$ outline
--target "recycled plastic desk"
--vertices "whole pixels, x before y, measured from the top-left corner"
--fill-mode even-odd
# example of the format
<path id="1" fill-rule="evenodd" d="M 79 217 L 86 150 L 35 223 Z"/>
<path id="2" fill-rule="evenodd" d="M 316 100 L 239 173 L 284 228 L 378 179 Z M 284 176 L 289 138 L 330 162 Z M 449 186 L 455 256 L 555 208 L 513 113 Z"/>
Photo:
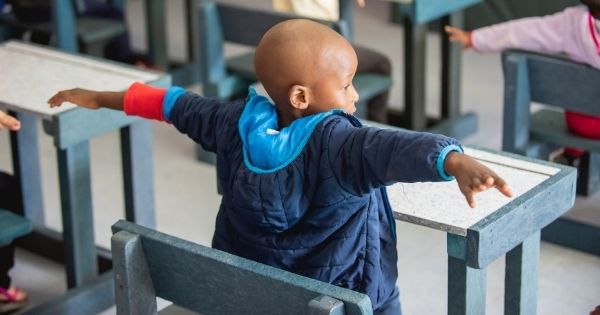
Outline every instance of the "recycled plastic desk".
<path id="1" fill-rule="evenodd" d="M 104 109 L 93 111 L 66 104 L 52 110 L 47 103 L 48 99 L 60 90 L 77 87 L 100 90 L 125 90 L 132 82 L 139 81 L 163 87 L 170 86 L 170 77 L 159 73 L 144 71 L 125 65 L 63 52 L 50 48 L 13 41 L 0 44 L 0 68 L 2 72 L 0 83 L 0 108 L 11 111 L 22 123 L 21 130 L 11 134 L 11 141 L 14 171 L 20 182 L 23 194 L 25 215 L 35 223 L 34 234 L 24 240 L 24 246 L 47 257 L 59 260 L 64 240 L 64 260 L 69 288 L 78 286 L 96 277 L 98 273 L 97 251 L 94 239 L 90 177 L 89 139 L 113 131 L 120 130 L 125 201 L 125 217 L 129 220 L 150 227 L 155 227 L 152 152 L 150 124 L 142 119 L 126 116 L 121 112 Z M 42 119 L 45 132 L 54 138 L 57 154 L 63 229 L 63 235 L 45 227 L 37 137 L 37 120 Z"/>
<path id="2" fill-rule="evenodd" d="M 576 169 L 512 154 L 469 148 L 465 148 L 465 152 L 488 166 L 507 181 L 513 190 L 514 197 L 508 199 L 494 188 L 476 195 L 477 208 L 469 208 L 455 181 L 434 183 L 396 184 L 388 188 L 388 194 L 396 219 L 447 232 L 448 270 L 448 314 L 485 314 L 485 268 L 495 260 L 506 254 L 505 287 L 505 314 L 535 314 L 537 303 L 537 285 L 540 239 L 540 230 L 558 218 L 574 204 L 575 195 Z"/>

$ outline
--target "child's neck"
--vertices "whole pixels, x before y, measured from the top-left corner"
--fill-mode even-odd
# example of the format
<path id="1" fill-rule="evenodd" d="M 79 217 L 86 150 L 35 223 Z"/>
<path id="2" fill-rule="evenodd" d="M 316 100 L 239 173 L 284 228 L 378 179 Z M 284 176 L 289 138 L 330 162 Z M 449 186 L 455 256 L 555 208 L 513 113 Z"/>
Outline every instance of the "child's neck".
<path id="1" fill-rule="evenodd" d="M 284 110 L 280 110 L 280 108 L 276 107 L 278 122 L 278 130 L 280 130 L 290 125 L 297 117 L 295 117 L 294 113 Z"/>

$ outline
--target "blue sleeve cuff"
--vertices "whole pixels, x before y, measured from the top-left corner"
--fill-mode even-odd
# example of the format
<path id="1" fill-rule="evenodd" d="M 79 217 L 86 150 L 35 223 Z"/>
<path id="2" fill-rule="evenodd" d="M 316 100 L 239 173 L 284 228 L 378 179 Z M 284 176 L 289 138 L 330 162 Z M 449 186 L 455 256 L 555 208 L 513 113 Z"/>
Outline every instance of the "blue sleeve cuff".
<path id="1" fill-rule="evenodd" d="M 443 149 L 440 153 L 437 160 L 437 169 L 439 174 L 442 179 L 446 181 L 450 181 L 454 179 L 454 176 L 451 176 L 446 173 L 444 167 L 444 163 L 446 158 L 449 153 L 455 151 L 461 153 L 465 152 L 464 151 L 461 146 L 452 144 L 454 145 L 449 145 L 443 148 Z"/>
<path id="2" fill-rule="evenodd" d="M 186 92 L 184 88 L 178 87 L 172 87 L 167 90 L 167 91 L 163 101 L 163 115 L 166 120 L 170 122 L 171 121 L 170 114 L 178 98 Z"/>

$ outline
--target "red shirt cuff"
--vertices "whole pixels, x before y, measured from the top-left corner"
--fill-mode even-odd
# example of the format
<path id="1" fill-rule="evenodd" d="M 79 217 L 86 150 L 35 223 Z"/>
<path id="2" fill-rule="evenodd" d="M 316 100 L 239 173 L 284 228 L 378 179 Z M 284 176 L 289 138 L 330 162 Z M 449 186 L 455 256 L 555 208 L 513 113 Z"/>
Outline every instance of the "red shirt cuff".
<path id="1" fill-rule="evenodd" d="M 124 112 L 128 115 L 132 115 L 157 120 L 163 121 L 165 120 L 163 112 L 163 101 L 166 93 L 166 89 L 153 87 L 137 82 L 135 82 L 130 86 L 125 95 L 124 100 Z"/>

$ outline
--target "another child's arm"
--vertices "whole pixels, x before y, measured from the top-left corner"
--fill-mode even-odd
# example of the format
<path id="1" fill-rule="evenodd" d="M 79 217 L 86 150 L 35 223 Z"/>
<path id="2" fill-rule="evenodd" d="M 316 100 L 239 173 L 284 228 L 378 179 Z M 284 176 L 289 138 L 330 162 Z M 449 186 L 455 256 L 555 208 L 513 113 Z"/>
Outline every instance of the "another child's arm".
<path id="1" fill-rule="evenodd" d="M 460 190 L 466 198 L 470 207 L 474 208 L 476 204 L 474 197 L 475 194 L 486 190 L 490 188 L 494 187 L 507 197 L 511 197 L 512 193 L 511 189 L 507 183 L 493 171 L 469 156 L 461 153 L 451 152 L 446 157 L 444 164 L 444 168 L 447 174 L 455 177 Z"/>
<path id="2" fill-rule="evenodd" d="M 14 131 L 19 130 L 21 125 L 20 124 L 19 120 L 7 114 L 2 111 L 0 111 L 0 129 L 7 128 Z"/>
<path id="3" fill-rule="evenodd" d="M 472 48 L 480 52 L 496 52 L 511 48 L 545 52 L 552 53 L 559 53 L 564 51 L 564 44 L 567 36 L 571 36 L 568 32 L 573 15 L 576 13 L 577 8 L 568 8 L 565 10 L 551 15 L 540 17 L 533 17 L 514 20 L 478 29 L 470 32 L 449 26 L 444 27 L 451 41 L 462 43 L 465 48 Z"/>
<path id="4" fill-rule="evenodd" d="M 463 48 L 472 48 L 472 42 L 471 38 L 472 32 L 463 30 L 461 29 L 446 25 L 444 28 L 445 32 L 448 34 L 450 42 L 457 42 L 461 44 L 462 44 Z"/>

